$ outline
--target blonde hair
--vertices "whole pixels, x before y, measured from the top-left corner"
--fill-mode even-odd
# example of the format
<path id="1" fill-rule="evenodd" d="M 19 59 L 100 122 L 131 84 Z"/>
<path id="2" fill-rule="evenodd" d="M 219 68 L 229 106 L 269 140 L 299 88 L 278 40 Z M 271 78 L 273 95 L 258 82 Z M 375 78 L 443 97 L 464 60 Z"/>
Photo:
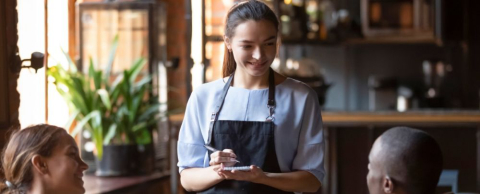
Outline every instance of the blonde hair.
<path id="1" fill-rule="evenodd" d="M 31 159 L 37 154 L 44 157 L 50 156 L 54 148 L 58 143 L 62 132 L 67 132 L 62 128 L 45 124 L 31 126 L 21 130 L 15 130 L 11 136 L 8 144 L 4 149 L 2 155 L 2 171 L 4 179 L 6 180 L 0 181 L 0 193 L 5 194 L 20 194 L 25 193 L 29 190 L 33 180 L 32 165 Z"/>

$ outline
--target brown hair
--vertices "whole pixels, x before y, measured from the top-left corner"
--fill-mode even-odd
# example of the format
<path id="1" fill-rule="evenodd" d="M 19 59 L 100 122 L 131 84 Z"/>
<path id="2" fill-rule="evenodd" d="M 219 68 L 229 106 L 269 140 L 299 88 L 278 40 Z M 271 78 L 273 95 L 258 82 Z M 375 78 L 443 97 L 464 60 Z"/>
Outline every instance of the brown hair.
<path id="1" fill-rule="evenodd" d="M 9 143 L 4 149 L 2 155 L 2 172 L 5 179 L 0 182 L 0 192 L 3 194 L 15 194 L 26 193 L 29 189 L 33 180 L 32 165 L 31 160 L 33 156 L 37 154 L 46 157 L 50 156 L 54 148 L 58 143 L 62 132 L 67 132 L 62 128 L 45 124 L 31 126 L 21 130 L 15 130 L 11 136 Z M 6 184 L 7 180 L 11 184 L 10 187 Z"/>
<path id="2" fill-rule="evenodd" d="M 255 0 L 250 0 L 239 3 L 235 5 L 228 11 L 227 16 L 225 22 L 225 36 L 231 40 L 235 33 L 235 28 L 240 24 L 248 20 L 260 21 L 261 20 L 266 20 L 272 23 L 275 27 L 278 33 L 279 23 L 277 17 L 273 11 L 266 5 L 262 2 Z M 223 65 L 223 77 L 226 77 L 230 75 L 235 71 L 236 67 L 236 63 L 234 59 L 233 53 L 229 51 L 225 44 L 225 49 Z"/>

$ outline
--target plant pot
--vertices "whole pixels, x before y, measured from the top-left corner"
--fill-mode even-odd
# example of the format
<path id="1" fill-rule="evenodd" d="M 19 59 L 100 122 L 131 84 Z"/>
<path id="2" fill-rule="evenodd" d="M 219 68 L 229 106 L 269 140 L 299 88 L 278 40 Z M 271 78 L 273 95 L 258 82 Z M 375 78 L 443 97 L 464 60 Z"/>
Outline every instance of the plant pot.
<path id="1" fill-rule="evenodd" d="M 146 144 L 144 145 L 137 145 L 137 160 L 138 168 L 134 170 L 136 174 L 148 174 L 154 171 L 154 164 L 155 160 L 154 155 L 154 148 L 153 144 Z"/>
<path id="2" fill-rule="evenodd" d="M 97 169 L 95 174 L 98 176 L 119 176 L 130 175 L 135 173 L 135 169 L 138 165 L 137 155 L 137 145 L 103 145 L 103 155 L 102 160 L 95 156 L 95 160 Z"/>
<path id="3" fill-rule="evenodd" d="M 95 158 L 97 168 L 95 174 L 98 176 L 121 176 L 143 174 L 147 174 L 153 172 L 154 168 L 154 151 L 153 144 L 139 145 L 133 144 L 135 145 L 103 145 L 103 157 L 101 160 L 96 157 Z"/>

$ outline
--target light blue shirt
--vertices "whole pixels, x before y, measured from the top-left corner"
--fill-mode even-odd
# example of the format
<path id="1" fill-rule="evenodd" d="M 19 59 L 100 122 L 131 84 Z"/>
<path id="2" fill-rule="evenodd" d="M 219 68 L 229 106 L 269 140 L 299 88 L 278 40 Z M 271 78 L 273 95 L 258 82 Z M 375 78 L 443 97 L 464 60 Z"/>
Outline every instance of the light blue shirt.
<path id="1" fill-rule="evenodd" d="M 276 106 L 275 111 L 275 147 L 279 165 L 282 172 L 288 172 L 302 170 L 311 172 L 321 183 L 325 174 L 324 165 L 324 142 L 320 107 L 315 91 L 302 82 L 289 78 L 276 86 L 275 95 Z M 178 166 L 180 172 L 186 168 L 199 167 L 209 167 L 208 151 L 202 146 L 207 142 L 210 120 L 215 104 L 222 92 L 224 82 L 221 78 L 212 82 L 204 84 L 194 90 L 188 102 L 183 122 L 180 131 L 178 145 Z M 219 115 L 218 120 L 259 121 L 265 121 L 269 113 L 267 106 L 268 94 L 268 88 L 255 90 L 251 90 L 235 87 L 230 87 Z"/>

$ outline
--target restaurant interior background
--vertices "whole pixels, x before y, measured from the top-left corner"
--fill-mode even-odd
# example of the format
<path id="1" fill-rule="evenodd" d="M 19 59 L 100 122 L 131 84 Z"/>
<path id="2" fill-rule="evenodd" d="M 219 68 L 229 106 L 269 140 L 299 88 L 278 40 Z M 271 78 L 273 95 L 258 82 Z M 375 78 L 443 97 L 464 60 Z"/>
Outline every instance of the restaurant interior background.
<path id="1" fill-rule="evenodd" d="M 475 0 L 264 0 L 277 14 L 281 23 L 281 46 L 272 67 L 282 74 L 306 82 L 317 92 L 322 108 L 326 144 L 325 159 L 326 176 L 319 193 L 368 193 L 366 179 L 369 150 L 375 139 L 388 128 L 401 125 L 419 128 L 428 132 L 439 142 L 444 155 L 444 170 L 437 192 L 480 192 L 480 47 L 479 2 Z M 87 193 L 186 193 L 179 185 L 179 177 L 176 165 L 176 141 L 186 103 L 190 94 L 198 85 L 220 78 L 224 50 L 222 37 L 224 16 L 235 0 L 81 0 L 5 0 L 0 2 L 0 142 L 4 146 L 10 128 L 41 123 L 65 126 L 72 112 L 58 91 L 52 77 L 47 75 L 47 68 L 69 64 L 67 54 L 79 70 L 87 74 L 91 59 L 96 69 L 106 70 L 113 41 L 118 35 L 118 45 L 114 59 L 112 75 L 118 75 L 130 67 L 136 59 L 143 57 L 147 64 L 138 75 L 152 77 L 152 87 L 148 96 L 157 99 L 161 104 L 158 108 L 162 116 L 151 130 L 153 145 L 146 158 L 152 159 L 152 167 L 146 172 L 117 176 L 95 176 L 96 166 L 90 134 L 81 132 L 77 138 L 82 150 L 82 156 L 92 167 L 84 178 Z"/>

